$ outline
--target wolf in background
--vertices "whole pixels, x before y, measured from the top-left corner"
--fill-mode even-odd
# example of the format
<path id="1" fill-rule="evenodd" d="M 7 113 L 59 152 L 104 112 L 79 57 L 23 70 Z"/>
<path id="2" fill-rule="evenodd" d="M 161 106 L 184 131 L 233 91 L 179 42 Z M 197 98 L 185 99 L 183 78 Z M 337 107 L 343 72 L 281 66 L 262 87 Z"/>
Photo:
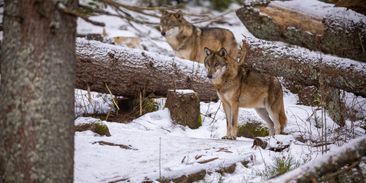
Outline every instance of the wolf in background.
<path id="1" fill-rule="evenodd" d="M 183 16 L 182 11 L 173 12 L 171 11 L 162 10 L 162 15 L 160 21 L 160 27 L 161 33 L 166 39 L 169 44 L 173 49 L 176 55 L 176 56 L 201 63 L 203 63 L 205 56 L 203 49 L 206 47 L 216 51 L 223 47 L 227 49 L 229 55 L 234 59 L 237 55 L 238 49 L 238 45 L 232 32 L 229 30 L 221 28 L 200 28 L 195 26 L 186 20 Z"/>

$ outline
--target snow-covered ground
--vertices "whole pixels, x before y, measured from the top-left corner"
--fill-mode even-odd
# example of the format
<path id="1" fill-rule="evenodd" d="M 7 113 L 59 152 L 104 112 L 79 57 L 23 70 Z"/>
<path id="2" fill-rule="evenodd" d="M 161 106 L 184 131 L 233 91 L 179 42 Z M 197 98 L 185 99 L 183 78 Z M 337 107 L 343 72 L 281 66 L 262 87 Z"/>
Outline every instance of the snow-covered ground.
<path id="1" fill-rule="evenodd" d="M 287 157 L 292 157 L 295 163 L 302 164 L 322 154 L 322 147 L 311 146 L 322 140 L 322 127 L 326 127 L 327 141 L 333 143 L 327 147 L 332 149 L 358 136 L 365 135 L 365 131 L 361 126 L 363 121 L 347 121 L 346 126 L 341 128 L 326 115 L 324 119 L 323 112 L 316 107 L 297 105 L 298 97 L 285 89 L 285 107 L 288 120 L 288 124 L 284 131 L 289 135 L 262 138 L 269 141 L 271 146 L 278 146 L 278 143 L 289 144 L 289 148 L 281 152 L 274 152 L 267 149 L 251 148 L 254 139 L 240 137 L 236 141 L 220 140 L 226 133 L 225 116 L 220 102 L 201 103 L 202 126 L 197 129 L 193 129 L 172 123 L 168 109 L 162 109 L 146 114 L 126 124 L 102 121 L 107 125 L 111 133 L 110 137 L 99 136 L 90 131 L 76 132 L 75 137 L 75 182 L 100 182 L 121 181 L 140 182 L 146 179 L 155 180 L 161 177 L 166 178 L 174 178 L 199 171 L 203 169 L 212 170 L 212 174 L 207 174 L 202 182 L 262 182 L 267 178 L 263 174 L 266 168 L 271 166 L 276 158 Z M 173 55 L 172 50 L 158 30 L 150 26 L 134 24 L 134 29 L 121 19 L 115 17 L 99 16 L 92 18 L 106 23 L 105 31 L 108 39 L 118 36 L 140 37 L 141 41 L 139 48 L 164 55 Z M 87 91 L 75 90 L 76 124 L 100 120 L 89 117 L 79 117 L 84 113 L 91 113 L 96 112 L 105 113 L 113 109 L 112 96 L 105 94 L 91 93 L 89 98 Z M 225 24 L 213 24 L 209 26 L 217 26 L 231 29 L 239 43 L 244 36 L 254 38 L 241 23 L 233 11 L 224 16 Z M 249 121 L 262 121 L 252 109 L 240 109 L 239 118 L 239 123 L 243 124 Z M 89 24 L 82 20 L 78 20 L 78 33 L 102 33 L 104 29 Z M 199 7 L 187 6 L 185 12 L 192 14 L 210 13 L 213 17 L 221 14 L 218 12 L 211 12 L 207 9 Z M 222 175 L 214 171 L 227 166 L 238 162 L 234 173 Z M 130 146 L 133 149 L 124 149 L 117 146 L 99 145 L 96 141 L 103 141 Z M 366 99 L 358 98 L 356 100 L 361 109 L 366 103 Z M 349 103 L 355 103 L 355 97 L 347 93 Z M 240 164 L 244 160 L 250 162 L 245 166 Z M 237 9 L 239 5 L 232 5 L 231 10 Z M 201 162 L 212 158 L 216 159 L 206 163 Z M 165 99 L 158 99 L 163 107 Z M 159 22 L 158 19 L 150 18 L 151 21 Z M 306 139 L 304 143 L 295 139 Z M 189 19 L 194 22 L 195 15 Z M 207 21 L 198 25 L 206 25 Z"/>
<path id="2" fill-rule="evenodd" d="M 322 124 L 317 124 L 314 112 L 315 108 L 306 106 L 296 105 L 296 95 L 288 93 L 285 98 L 286 113 L 288 117 L 288 124 L 285 130 L 289 135 L 278 135 L 273 138 L 263 138 L 270 141 L 271 146 L 276 146 L 277 142 L 290 145 L 289 149 L 279 153 L 258 148 L 252 150 L 253 139 L 240 137 L 237 141 L 223 140 L 219 139 L 226 134 L 226 124 L 223 110 L 219 102 L 215 103 L 201 103 L 201 110 L 203 122 L 201 128 L 193 129 L 175 124 L 171 120 L 168 109 L 163 109 L 147 114 L 126 124 L 103 121 L 110 129 L 112 137 L 101 137 L 89 131 L 75 133 L 75 182 L 105 182 L 119 180 L 129 180 L 133 182 L 141 182 L 146 177 L 153 180 L 158 179 L 160 170 L 163 178 L 175 178 L 185 174 L 189 174 L 204 169 L 212 170 L 219 169 L 237 162 L 237 168 L 234 173 L 221 176 L 217 173 L 207 174 L 205 178 L 206 182 L 217 182 L 221 180 L 228 182 L 260 182 L 266 179 L 259 174 L 265 170 L 266 166 L 270 166 L 276 157 L 293 157 L 295 161 L 301 164 L 322 154 L 321 147 L 309 147 L 310 142 L 306 143 L 299 142 L 294 138 L 301 136 L 306 139 L 317 141 L 321 140 L 321 128 L 315 127 Z M 338 126 L 327 116 L 327 131 L 328 141 L 342 143 L 351 138 L 337 131 Z M 239 116 L 240 124 L 249 121 L 262 121 L 252 109 L 241 109 Z M 128 150 L 113 146 L 103 146 L 92 142 L 105 141 L 120 144 L 128 145 L 138 150 Z M 99 120 L 89 117 L 80 117 L 75 120 L 75 124 Z M 357 127 L 353 129 L 356 136 L 364 135 L 365 131 L 361 128 Z M 219 158 L 209 163 L 201 164 L 197 162 L 215 157 Z M 343 130 L 352 133 L 352 124 L 349 122 Z M 247 168 L 239 162 L 243 160 L 250 160 Z M 345 141 L 339 141 L 339 137 L 344 135 Z M 206 117 L 210 114 L 216 114 L 215 118 Z M 316 115 L 321 117 L 321 111 L 316 111 Z M 203 155 L 198 159 L 194 158 Z M 158 152 L 161 147 L 161 153 Z"/>

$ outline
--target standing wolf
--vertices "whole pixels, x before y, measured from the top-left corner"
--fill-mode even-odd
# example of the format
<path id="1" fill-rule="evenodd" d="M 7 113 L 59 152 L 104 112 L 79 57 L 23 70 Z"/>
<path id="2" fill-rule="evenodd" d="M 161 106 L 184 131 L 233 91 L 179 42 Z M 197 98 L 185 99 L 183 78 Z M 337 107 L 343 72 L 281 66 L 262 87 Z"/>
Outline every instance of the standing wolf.
<path id="1" fill-rule="evenodd" d="M 227 126 L 227 135 L 222 138 L 229 139 L 235 139 L 237 135 L 237 128 L 239 107 L 248 108 L 255 108 L 256 111 L 261 118 L 266 121 L 270 130 L 270 135 L 278 134 L 282 131 L 286 124 L 286 117 L 284 107 L 282 88 L 280 83 L 276 77 L 247 70 L 241 67 L 244 57 L 242 57 L 239 63 L 228 55 L 226 49 L 222 48 L 216 52 L 208 48 L 203 48 L 206 55 L 204 62 L 205 67 L 207 71 L 207 76 L 212 82 L 223 105 L 226 116 Z"/>
<path id="2" fill-rule="evenodd" d="M 205 46 L 213 50 L 217 50 L 223 47 L 227 49 L 228 53 L 231 57 L 235 58 L 238 50 L 238 46 L 234 36 L 232 32 L 226 29 L 220 28 L 200 28 L 195 26 L 184 19 L 183 14 L 180 10 L 177 12 L 170 12 L 163 10 L 162 15 L 160 21 L 161 26 L 160 29 L 162 35 L 166 37 L 167 41 L 174 51 L 177 56 L 186 59 L 203 63 L 205 55 L 202 51 Z"/>

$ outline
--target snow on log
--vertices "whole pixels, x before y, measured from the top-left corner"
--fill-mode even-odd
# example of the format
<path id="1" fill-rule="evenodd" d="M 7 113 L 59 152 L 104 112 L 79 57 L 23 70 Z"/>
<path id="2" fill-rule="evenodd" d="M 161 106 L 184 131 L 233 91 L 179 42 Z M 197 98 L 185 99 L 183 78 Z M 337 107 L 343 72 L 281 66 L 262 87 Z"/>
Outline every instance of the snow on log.
<path id="1" fill-rule="evenodd" d="M 334 88 L 341 89 L 366 98 L 366 64 L 364 63 L 348 59 L 323 54 L 319 52 L 311 51 L 305 48 L 289 46 L 281 43 L 261 40 L 255 38 L 247 37 L 243 39 L 243 47 L 246 52 L 245 67 L 275 76 L 281 76 L 286 79 L 298 82 L 304 85 L 315 86 L 319 86 L 319 81 L 321 78 L 323 83 Z"/>
<path id="2" fill-rule="evenodd" d="M 364 15 L 366 15 L 366 3 L 362 0 L 327 0 L 336 4 L 334 5 L 337 7 L 344 7 L 348 9 L 351 9 L 355 11 Z"/>
<path id="3" fill-rule="evenodd" d="M 279 182 L 322 182 L 321 180 L 326 174 L 331 173 L 337 172 L 341 168 L 347 165 L 349 165 L 360 160 L 364 156 L 366 155 L 366 135 L 361 137 L 353 140 L 339 148 L 335 147 L 332 151 L 329 152 L 323 156 L 313 160 L 301 166 L 296 169 L 276 178 L 270 180 L 267 182 L 274 182 L 272 183 Z"/>
<path id="4" fill-rule="evenodd" d="M 179 58 L 166 56 L 141 50 L 121 47 L 103 43 L 96 41 L 90 41 L 83 39 L 77 39 L 76 44 L 76 53 L 77 57 L 76 68 L 76 88 L 87 90 L 88 88 L 93 91 L 104 93 L 109 93 L 109 88 L 112 94 L 120 96 L 133 97 L 138 96 L 139 92 L 143 92 L 147 95 L 152 94 L 156 96 L 166 96 L 168 89 L 191 89 L 197 92 L 201 100 L 206 101 L 217 100 L 217 95 L 215 89 L 206 77 L 206 72 L 203 65 L 198 63 L 185 60 Z"/>
<path id="5" fill-rule="evenodd" d="M 280 41 L 304 47 L 312 50 L 321 51 L 327 54 L 333 54 L 338 56 L 345 57 L 366 62 L 366 16 L 345 8 L 334 7 L 334 5 L 315 0 L 267 1 L 250 1 L 243 7 L 237 10 L 236 14 L 251 33 L 258 38 L 273 41 Z"/>

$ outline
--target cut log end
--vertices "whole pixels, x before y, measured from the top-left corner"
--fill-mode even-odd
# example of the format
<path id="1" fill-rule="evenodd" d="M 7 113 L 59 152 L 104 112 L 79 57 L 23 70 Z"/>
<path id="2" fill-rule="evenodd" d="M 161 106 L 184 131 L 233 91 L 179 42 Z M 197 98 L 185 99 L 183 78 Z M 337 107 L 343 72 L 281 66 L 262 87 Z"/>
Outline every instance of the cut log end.
<path id="1" fill-rule="evenodd" d="M 167 94 L 167 97 L 166 106 L 170 111 L 171 116 L 173 120 L 174 121 L 179 124 L 187 126 L 193 129 L 200 127 L 202 122 L 201 120 L 200 111 L 200 101 L 198 96 L 197 93 L 192 90 L 169 90 Z"/>
<path id="2" fill-rule="evenodd" d="M 307 16 L 298 12 L 293 11 L 278 7 L 272 6 L 268 5 L 270 6 L 259 6 L 258 9 L 263 13 L 269 16 L 275 24 L 279 25 L 283 31 L 286 31 L 289 27 L 293 27 L 303 31 L 306 32 L 320 36 L 324 34 L 325 27 L 322 22 L 321 19 L 319 19 L 312 17 Z"/>

